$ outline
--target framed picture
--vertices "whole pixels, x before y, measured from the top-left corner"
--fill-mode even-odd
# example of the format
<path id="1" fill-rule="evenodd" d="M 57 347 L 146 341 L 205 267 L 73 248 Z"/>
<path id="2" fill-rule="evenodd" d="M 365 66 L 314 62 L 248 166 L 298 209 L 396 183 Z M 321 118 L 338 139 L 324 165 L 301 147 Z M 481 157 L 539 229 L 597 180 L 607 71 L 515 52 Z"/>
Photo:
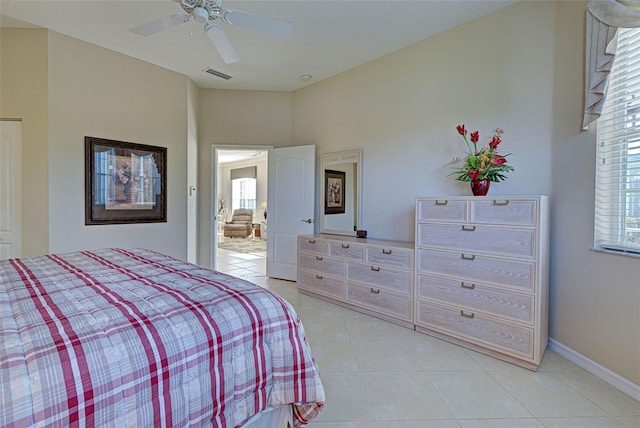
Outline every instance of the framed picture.
<path id="1" fill-rule="evenodd" d="M 340 214 L 345 213 L 345 171 L 324 170 L 325 178 L 324 213 L 327 214 Z"/>
<path id="2" fill-rule="evenodd" d="M 167 148 L 89 137 L 85 137 L 85 225 L 92 225 L 134 223 L 167 222 L 167 201 L 166 197 L 167 181 Z"/>

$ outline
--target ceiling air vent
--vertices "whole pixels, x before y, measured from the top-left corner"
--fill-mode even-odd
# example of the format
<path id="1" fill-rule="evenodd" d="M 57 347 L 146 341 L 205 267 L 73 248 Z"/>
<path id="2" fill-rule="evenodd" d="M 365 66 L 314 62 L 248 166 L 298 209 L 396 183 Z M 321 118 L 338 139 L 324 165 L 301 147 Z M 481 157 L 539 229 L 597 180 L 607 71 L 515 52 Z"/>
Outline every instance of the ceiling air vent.
<path id="1" fill-rule="evenodd" d="M 214 69 L 210 68 L 206 68 L 204 71 L 207 73 L 208 73 L 221 78 L 227 80 L 231 79 L 232 77 L 228 75 Z"/>

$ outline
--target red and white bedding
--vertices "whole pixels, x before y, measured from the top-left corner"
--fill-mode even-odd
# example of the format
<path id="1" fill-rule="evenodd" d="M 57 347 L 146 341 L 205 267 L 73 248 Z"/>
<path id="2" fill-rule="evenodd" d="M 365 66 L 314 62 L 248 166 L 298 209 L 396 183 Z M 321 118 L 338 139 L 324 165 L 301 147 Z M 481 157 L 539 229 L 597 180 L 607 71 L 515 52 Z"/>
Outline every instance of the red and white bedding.
<path id="1" fill-rule="evenodd" d="M 147 250 L 109 249 L 0 261 L 0 426 L 25 427 L 29 426 L 208 427 L 239 427 L 253 415 L 269 407 L 292 405 L 297 426 L 301 426 L 318 414 L 325 399 L 324 391 L 298 316 L 285 300 L 254 284 Z"/>

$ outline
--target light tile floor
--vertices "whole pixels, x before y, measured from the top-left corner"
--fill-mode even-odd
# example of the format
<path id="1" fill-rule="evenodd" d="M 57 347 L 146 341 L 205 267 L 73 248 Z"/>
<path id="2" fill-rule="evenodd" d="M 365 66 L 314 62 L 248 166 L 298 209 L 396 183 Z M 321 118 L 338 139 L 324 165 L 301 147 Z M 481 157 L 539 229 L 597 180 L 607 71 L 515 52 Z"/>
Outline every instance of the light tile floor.
<path id="1" fill-rule="evenodd" d="M 640 403 L 552 351 L 547 350 L 538 372 L 533 372 L 399 326 L 297 293 L 295 283 L 267 278 L 265 253 L 243 254 L 218 250 L 218 270 L 241 277 L 273 291 L 288 300 L 299 313 L 323 380 L 327 396 L 326 407 L 309 428 L 462 428 L 577 427 L 640 427 Z"/>

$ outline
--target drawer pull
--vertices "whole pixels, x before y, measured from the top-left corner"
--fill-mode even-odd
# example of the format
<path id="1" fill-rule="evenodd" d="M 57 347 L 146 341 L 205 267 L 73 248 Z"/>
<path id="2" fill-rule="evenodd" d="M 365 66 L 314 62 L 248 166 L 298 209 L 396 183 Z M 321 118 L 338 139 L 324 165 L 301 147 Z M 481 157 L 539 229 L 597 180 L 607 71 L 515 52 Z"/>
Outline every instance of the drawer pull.
<path id="1" fill-rule="evenodd" d="M 323 278 L 323 276 L 321 275 L 317 275 L 316 273 L 316 278 L 320 280 L 324 279 Z"/>
<path id="2" fill-rule="evenodd" d="M 463 231 L 474 231 L 476 230 L 476 226 L 470 226 L 462 225 L 461 227 Z"/>
<path id="3" fill-rule="evenodd" d="M 341 244 L 342 248 L 346 248 L 345 249 L 349 248 L 349 244 Z"/>
<path id="4" fill-rule="evenodd" d="M 374 290 L 376 289 L 370 288 L 371 293 L 376 294 L 380 294 L 380 289 Z"/>
<path id="5" fill-rule="evenodd" d="M 466 282 L 461 282 L 461 287 L 467 289 L 474 290 L 475 288 L 475 284 L 468 285 L 464 283 Z"/>
<path id="6" fill-rule="evenodd" d="M 472 255 L 468 256 L 463 253 L 461 255 L 461 259 L 468 260 L 475 260 L 475 255 Z"/>
<path id="7" fill-rule="evenodd" d="M 371 266 L 371 270 L 374 271 L 378 272 L 380 271 L 380 267 L 377 267 Z"/>
<path id="8" fill-rule="evenodd" d="M 324 260 L 323 259 L 323 257 L 321 256 L 316 256 L 316 259 L 320 261 Z"/>
<path id="9" fill-rule="evenodd" d="M 382 253 L 385 254 L 389 255 L 392 254 L 392 250 L 388 250 L 382 249 Z"/>
<path id="10" fill-rule="evenodd" d="M 462 310 L 460 310 L 460 315 L 467 318 L 473 319 L 475 315 L 474 313 L 467 314 Z"/>
<path id="11" fill-rule="evenodd" d="M 443 206 L 448 204 L 448 200 L 440 201 L 441 200 L 436 200 L 435 203 L 435 205 Z"/>
<path id="12" fill-rule="evenodd" d="M 493 205 L 496 206 L 505 206 L 509 205 L 510 201 L 509 200 L 501 201 L 493 200 Z"/>
<path id="13" fill-rule="evenodd" d="M 307 241 L 311 244 L 315 244 L 316 243 L 315 239 L 310 239 Z"/>

